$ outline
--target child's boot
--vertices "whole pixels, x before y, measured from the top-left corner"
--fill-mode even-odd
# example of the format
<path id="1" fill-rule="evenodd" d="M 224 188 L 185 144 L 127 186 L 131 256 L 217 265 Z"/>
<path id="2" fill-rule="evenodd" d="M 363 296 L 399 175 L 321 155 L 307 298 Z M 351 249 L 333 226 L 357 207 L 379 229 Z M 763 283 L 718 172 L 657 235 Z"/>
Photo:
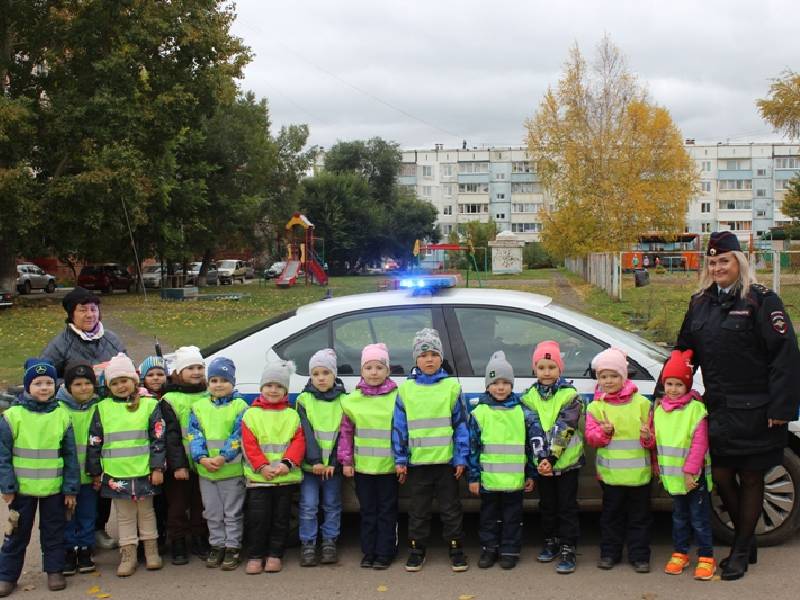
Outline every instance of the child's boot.
<path id="1" fill-rule="evenodd" d="M 317 565 L 316 543 L 312 541 L 313 542 L 306 542 L 302 543 L 301 548 L 300 567 L 311 567 Z"/>
<path id="2" fill-rule="evenodd" d="M 0 597 L 5 597 L 9 595 L 13 592 L 16 587 L 16 583 L 9 581 L 0 581 Z"/>
<path id="3" fill-rule="evenodd" d="M 171 545 L 172 557 L 171 561 L 173 565 L 183 565 L 188 564 L 189 560 L 187 548 L 186 539 L 181 537 L 182 538 L 173 539 Z"/>
<path id="4" fill-rule="evenodd" d="M 79 573 L 88 573 L 96 571 L 96 566 L 93 560 L 91 548 L 83 546 L 79 548 L 77 552 L 77 568 Z"/>
<path id="5" fill-rule="evenodd" d="M 426 552 L 424 546 L 419 545 L 416 540 L 410 540 L 410 552 L 404 569 L 409 572 L 416 572 L 421 570 L 425 562 Z"/>
<path id="6" fill-rule="evenodd" d="M 131 544 L 120 547 L 120 563 L 117 570 L 117 575 L 120 577 L 127 577 L 133 575 L 137 568 L 137 544 Z"/>
<path id="7" fill-rule="evenodd" d="M 537 561 L 545 563 L 553 561 L 557 556 L 558 558 L 560 552 L 558 540 L 557 538 L 546 538 L 542 550 L 537 557 Z"/>
<path id="8" fill-rule="evenodd" d="M 210 545 L 206 536 L 200 535 L 193 535 L 191 545 L 191 553 L 197 556 L 203 560 L 207 559 L 210 549 Z"/>
<path id="9" fill-rule="evenodd" d="M 225 549 L 222 547 L 217 547 L 211 546 L 206 559 L 206 567 L 211 568 L 218 568 L 221 564 L 224 558 L 224 553 Z"/>
<path id="10" fill-rule="evenodd" d="M 482 569 L 490 568 L 494 565 L 497 560 L 497 551 L 493 549 L 483 548 L 480 555 L 478 563 L 478 567 Z"/>
<path id="11" fill-rule="evenodd" d="M 459 540 L 451 540 L 449 552 L 450 553 L 451 569 L 455 572 L 461 572 L 469 570 L 467 560 L 460 542 Z"/>
<path id="12" fill-rule="evenodd" d="M 707 581 L 712 579 L 716 572 L 716 560 L 712 557 L 699 557 L 697 565 L 694 572 L 694 579 Z"/>
<path id="13" fill-rule="evenodd" d="M 282 571 L 282 562 L 281 558 L 271 556 L 267 558 L 266 563 L 264 568 L 264 572 L 269 573 L 276 573 Z"/>
<path id="14" fill-rule="evenodd" d="M 247 563 L 245 569 L 246 574 L 256 575 L 257 574 L 261 574 L 264 570 L 264 563 L 263 559 L 259 558 L 250 558 Z"/>
<path id="15" fill-rule="evenodd" d="M 560 559 L 556 567 L 556 572 L 560 574 L 569 574 L 574 572 L 576 568 L 576 556 L 575 547 L 564 543 L 560 548 Z"/>
<path id="16" fill-rule="evenodd" d="M 239 566 L 241 561 L 240 556 L 240 549 L 231 547 L 232 548 L 225 548 L 225 551 L 221 567 L 222 571 L 231 571 L 237 569 Z"/>
<path id="17" fill-rule="evenodd" d="M 323 540 L 321 548 L 321 555 L 320 560 L 321 564 L 334 564 L 338 562 L 338 554 L 335 540 Z"/>
<path id="18" fill-rule="evenodd" d="M 153 539 L 143 541 L 144 547 L 145 561 L 147 570 L 158 570 L 162 568 L 163 562 L 158 551 L 158 539 Z"/>
<path id="19" fill-rule="evenodd" d="M 499 564 L 502 569 L 507 570 L 513 569 L 517 565 L 518 559 L 518 555 L 508 554 L 500 554 Z"/>
<path id="20" fill-rule="evenodd" d="M 680 575 L 689 564 L 689 556 L 686 554 L 675 552 L 671 556 L 664 569 L 665 573 L 675 575 Z"/>
<path id="21" fill-rule="evenodd" d="M 66 589 L 66 580 L 64 574 L 60 572 L 56 573 L 47 573 L 47 584 L 48 590 L 53 591 L 60 591 Z"/>
<path id="22" fill-rule="evenodd" d="M 77 560 L 78 562 L 76 550 L 73 548 L 68 548 L 65 552 L 65 561 L 62 573 L 66 576 L 76 575 L 78 569 Z"/>

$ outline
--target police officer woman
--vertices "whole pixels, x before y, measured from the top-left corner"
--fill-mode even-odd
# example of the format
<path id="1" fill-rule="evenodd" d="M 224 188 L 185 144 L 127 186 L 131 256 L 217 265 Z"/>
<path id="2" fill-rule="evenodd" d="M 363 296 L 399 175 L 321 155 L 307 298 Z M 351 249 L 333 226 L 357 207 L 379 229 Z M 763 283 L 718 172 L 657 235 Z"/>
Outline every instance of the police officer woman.
<path id="1" fill-rule="evenodd" d="M 800 386 L 800 355 L 794 330 L 780 298 L 770 290 L 754 282 L 755 275 L 735 235 L 730 232 L 715 232 L 710 236 L 699 292 L 692 297 L 679 334 L 677 349 L 693 349 L 696 367 L 701 367 L 705 389 L 704 398 L 708 412 L 709 435 L 713 480 L 733 523 L 735 534 L 729 557 L 721 562 L 723 580 L 740 579 L 756 560 L 755 529 L 762 510 L 765 471 L 782 463 L 783 450 L 787 443 L 788 422 L 797 418 Z"/>

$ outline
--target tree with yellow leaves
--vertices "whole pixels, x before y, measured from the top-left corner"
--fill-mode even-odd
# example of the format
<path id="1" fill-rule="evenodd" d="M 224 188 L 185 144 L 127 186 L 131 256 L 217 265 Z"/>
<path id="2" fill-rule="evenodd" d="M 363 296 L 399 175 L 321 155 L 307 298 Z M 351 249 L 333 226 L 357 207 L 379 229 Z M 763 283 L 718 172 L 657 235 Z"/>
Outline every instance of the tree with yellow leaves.
<path id="1" fill-rule="evenodd" d="M 781 78 L 774 79 L 769 89 L 769 98 L 757 100 L 756 104 L 763 119 L 769 123 L 778 131 L 785 134 L 791 139 L 800 138 L 800 74 L 787 69 Z"/>
<path id="2" fill-rule="evenodd" d="M 557 87 L 546 92 L 535 115 L 526 122 L 528 147 L 532 162 L 543 186 L 553 199 L 552 210 L 544 211 L 542 240 L 547 250 L 556 257 L 577 256 L 590 252 L 628 250 L 642 233 L 656 231 L 666 234 L 682 232 L 687 204 L 697 185 L 697 176 L 694 164 L 683 145 L 682 137 L 666 109 L 650 102 L 647 93 L 627 67 L 619 49 L 605 36 L 598 46 L 596 60 L 589 66 L 576 46 L 572 48 Z"/>

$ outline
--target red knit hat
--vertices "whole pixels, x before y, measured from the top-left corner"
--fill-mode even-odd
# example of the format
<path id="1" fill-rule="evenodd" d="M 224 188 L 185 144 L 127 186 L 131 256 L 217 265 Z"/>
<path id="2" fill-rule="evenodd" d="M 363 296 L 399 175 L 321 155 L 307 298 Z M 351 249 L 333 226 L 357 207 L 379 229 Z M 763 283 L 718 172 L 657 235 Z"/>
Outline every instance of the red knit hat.
<path id="1" fill-rule="evenodd" d="M 693 378 L 693 369 L 691 364 L 691 360 L 693 356 L 693 350 L 682 351 L 678 350 L 673 350 L 662 371 L 661 380 L 663 384 L 667 378 L 675 378 L 679 379 L 686 385 L 687 389 L 691 389 Z"/>
<path id="2" fill-rule="evenodd" d="M 564 369 L 564 365 L 560 350 L 560 345 L 555 341 L 547 340 L 539 343 L 535 348 L 532 355 L 532 366 L 535 372 L 536 364 L 539 360 L 544 359 L 552 360 L 558 367 L 559 371 L 563 373 Z"/>

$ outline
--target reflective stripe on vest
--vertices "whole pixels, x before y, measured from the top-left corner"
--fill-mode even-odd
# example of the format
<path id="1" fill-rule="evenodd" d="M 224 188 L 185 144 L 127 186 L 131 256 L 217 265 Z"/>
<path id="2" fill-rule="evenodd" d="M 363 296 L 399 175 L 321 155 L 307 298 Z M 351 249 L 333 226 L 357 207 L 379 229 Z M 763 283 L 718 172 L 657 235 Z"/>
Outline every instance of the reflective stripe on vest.
<path id="1" fill-rule="evenodd" d="M 451 462 L 453 455 L 453 440 L 452 413 L 459 399 L 461 388 L 456 378 L 447 377 L 433 384 L 418 384 L 414 379 L 408 379 L 401 384 L 399 391 L 406 412 L 410 452 L 409 461 L 410 465 L 445 464 Z"/>
<path id="2" fill-rule="evenodd" d="M 650 401 L 640 394 L 635 393 L 628 402 L 621 404 L 608 403 L 598 399 L 589 403 L 587 410 L 598 421 L 609 420 L 614 428 L 613 438 L 608 445 L 597 449 L 596 462 L 598 475 L 602 481 L 610 485 L 639 486 L 647 484 L 651 480 L 650 451 L 641 446 L 640 431 L 642 425 L 649 423 Z"/>
<path id="3" fill-rule="evenodd" d="M 161 398 L 169 404 L 176 416 L 180 427 L 184 450 L 192 470 L 196 470 L 196 465 L 192 459 L 189 447 L 188 427 L 190 411 L 196 403 L 210 397 L 209 393 L 205 391 L 193 393 L 189 393 L 174 391 L 166 393 L 166 394 Z"/>
<path id="4" fill-rule="evenodd" d="M 90 484 L 93 480 L 86 472 L 86 451 L 90 428 L 92 419 L 96 409 L 96 402 L 88 408 L 81 410 L 74 409 L 68 404 L 62 401 L 61 405 L 68 413 L 71 421 L 75 437 L 80 471 L 80 478 L 81 484 Z"/>
<path id="5" fill-rule="evenodd" d="M 391 448 L 391 436 L 392 420 L 397 393 L 396 389 L 386 394 L 375 396 L 365 396 L 357 389 L 341 398 L 342 412 L 355 424 L 354 441 L 354 465 L 357 472 L 367 474 L 383 474 L 394 473 L 395 469 L 394 457 Z"/>
<path id="6" fill-rule="evenodd" d="M 683 468 L 690 451 L 694 433 L 697 427 L 707 414 L 705 406 L 702 402 L 693 399 L 683 406 L 667 412 L 659 402 L 654 412 L 654 422 L 660 478 L 665 490 L 672 495 L 685 495 L 687 492 L 685 484 Z M 704 474 L 708 490 L 712 491 L 712 480 L 710 470 L 710 457 L 707 451 L 704 460 Z"/>
<path id="7" fill-rule="evenodd" d="M 537 414 L 545 434 L 548 438 L 548 444 L 553 443 L 550 438 L 551 432 L 563 407 L 571 403 L 577 394 L 576 390 L 571 387 L 560 388 L 554 395 L 547 399 L 543 399 L 536 388 L 533 386 L 520 398 L 523 403 Z M 553 467 L 555 473 L 559 473 L 577 464 L 583 455 L 583 437 L 580 431 L 576 429 Z"/>
<path id="8" fill-rule="evenodd" d="M 256 438 L 262 451 L 270 464 L 276 464 L 281 461 L 300 424 L 299 414 L 293 408 L 287 408 L 276 410 L 251 407 L 246 410 L 242 421 Z M 246 478 L 255 483 L 267 483 L 277 485 L 285 485 L 298 483 L 302 481 L 303 474 L 300 468 L 291 468 L 287 474 L 268 480 L 254 470 L 246 457 L 243 463 L 243 471 Z"/>
<path id="9" fill-rule="evenodd" d="M 471 412 L 480 429 L 481 449 L 480 453 L 481 485 L 486 491 L 518 491 L 524 488 L 526 455 L 525 451 L 526 435 L 525 416 L 521 405 L 517 405 L 512 408 L 495 408 L 485 404 L 480 404 Z"/>
<path id="10" fill-rule="evenodd" d="M 141 396 L 139 400 L 139 405 L 136 411 L 129 411 L 127 403 L 107 398 L 101 401 L 96 407 L 103 429 L 103 444 L 101 452 L 101 460 L 104 473 L 115 478 L 134 478 L 150 475 L 150 443 L 149 436 L 150 418 L 158 403 L 154 397 Z"/>
<path id="11" fill-rule="evenodd" d="M 330 400 L 321 400 L 317 398 L 310 392 L 303 392 L 297 397 L 297 406 L 303 406 L 308 422 L 312 429 L 316 441 L 320 449 L 322 464 L 327 466 L 331 464 L 330 457 L 338 436 L 342 417 L 341 397 L 345 394 L 340 394 L 337 398 Z M 303 468 L 309 472 L 313 465 L 308 464 L 304 458 Z"/>
<path id="12" fill-rule="evenodd" d="M 236 397 L 223 404 L 214 404 L 210 398 L 198 401 L 192 406 L 191 411 L 194 415 L 205 440 L 209 458 L 219 456 L 227 440 L 231 436 L 238 416 L 248 409 L 247 403 L 241 397 Z M 210 480 L 224 480 L 243 476 L 243 470 L 241 453 L 234 460 L 224 463 L 217 471 L 211 472 L 198 462 L 197 469 L 199 475 Z"/>
<path id="13" fill-rule="evenodd" d="M 12 465 L 19 489 L 20 494 L 40 497 L 49 496 L 60 492 L 63 484 L 63 459 L 60 455 L 61 442 L 70 424 L 69 414 L 60 404 L 51 412 L 33 412 L 20 405 L 9 407 L 2 416 L 10 426 L 13 441 L 12 452 Z"/>

